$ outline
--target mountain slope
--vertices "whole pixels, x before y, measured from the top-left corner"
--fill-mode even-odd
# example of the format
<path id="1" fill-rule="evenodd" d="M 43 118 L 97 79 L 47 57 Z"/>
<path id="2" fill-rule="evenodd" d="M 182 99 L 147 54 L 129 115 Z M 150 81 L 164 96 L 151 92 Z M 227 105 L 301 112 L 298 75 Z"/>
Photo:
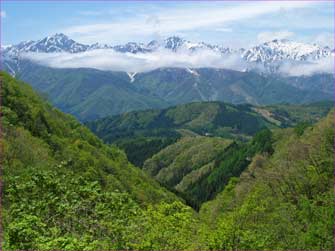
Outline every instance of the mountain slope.
<path id="1" fill-rule="evenodd" d="M 266 76 L 251 72 L 241 72 L 222 69 L 206 68 L 192 69 L 173 68 L 169 69 L 158 69 L 147 73 L 137 74 L 133 83 L 139 90 L 161 98 L 173 104 L 187 103 L 197 101 L 222 101 L 235 104 L 244 103 L 259 105 L 285 103 L 303 103 L 314 102 L 322 100 L 331 100 L 333 87 L 331 79 L 333 79 L 333 75 L 319 75 L 319 77 L 305 77 L 300 80 L 299 78 L 286 78 L 274 76 Z M 312 88 L 312 86 L 306 84 L 304 89 L 297 83 L 313 83 L 314 87 L 322 85 L 323 89 Z"/>
<path id="2" fill-rule="evenodd" d="M 186 137 L 171 145 L 165 148 L 151 158 L 146 160 L 144 164 L 143 169 L 162 184 L 169 188 L 181 193 L 186 193 L 189 186 L 190 186 L 203 176 L 211 172 L 214 167 L 215 162 L 224 151 L 232 142 L 231 140 L 227 140 L 220 138 L 213 138 L 198 136 L 193 137 Z"/>
<path id="3" fill-rule="evenodd" d="M 38 91 L 43 94 L 47 95 L 49 100 L 57 107 L 63 111 L 73 114 L 80 120 L 91 120 L 128 111 L 146 109 L 153 107 L 157 107 L 161 108 L 167 106 L 167 102 L 153 96 L 138 93 L 130 82 L 126 73 L 101 71 L 92 69 L 55 69 L 33 64 L 28 61 L 22 61 L 20 64 L 20 73 L 17 77 L 29 83 Z"/>
<path id="4" fill-rule="evenodd" d="M 196 209 L 204 202 L 214 198 L 217 194 L 223 190 L 232 177 L 238 177 L 250 163 L 254 155 L 265 152 L 272 154 L 271 143 L 273 139 L 269 130 L 262 130 L 263 128 L 296 127 L 296 131 L 300 134 L 307 126 L 316 122 L 326 115 L 333 106 L 333 102 L 325 102 L 306 105 L 283 105 L 259 107 L 244 105 L 237 106 L 216 102 L 205 102 L 182 105 L 162 110 L 153 110 L 128 113 L 91 122 L 87 124 L 97 135 L 109 143 L 115 144 L 125 150 L 130 161 L 143 169 L 163 185 L 185 199 L 187 203 Z M 256 135 L 250 141 L 246 142 L 252 135 Z M 216 138 L 212 136 L 220 136 L 224 138 Z"/>
<path id="5" fill-rule="evenodd" d="M 129 74 L 122 72 L 113 72 L 90 69 L 57 69 L 38 65 L 28 60 L 18 60 L 17 64 L 12 62 L 11 64 L 7 63 L 5 67 L 8 72 L 17 72 L 16 77 L 31 84 L 39 92 L 48 97 L 51 103 L 64 111 L 72 114 L 82 121 L 92 120 L 135 110 L 156 109 L 186 103 L 198 101 L 222 101 L 235 104 L 246 103 L 257 105 L 288 103 L 301 104 L 333 99 L 333 75 L 321 74 L 316 76 L 288 78 L 264 76 L 251 72 L 242 72 L 220 69 L 203 68 L 199 69 L 166 68 L 144 73 Z"/>

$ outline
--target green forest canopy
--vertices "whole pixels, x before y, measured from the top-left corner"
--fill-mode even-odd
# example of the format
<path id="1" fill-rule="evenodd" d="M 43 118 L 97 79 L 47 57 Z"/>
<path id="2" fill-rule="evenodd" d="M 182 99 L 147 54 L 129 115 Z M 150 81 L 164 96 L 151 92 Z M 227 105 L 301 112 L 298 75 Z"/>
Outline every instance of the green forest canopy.
<path id="1" fill-rule="evenodd" d="M 228 250 L 245 249 L 272 250 L 276 249 L 333 250 L 333 219 L 334 207 L 333 180 L 334 146 L 333 112 L 316 124 L 299 130 L 290 129 L 280 129 L 273 131 L 271 149 L 258 152 L 238 178 L 231 178 L 225 188 L 212 200 L 202 205 L 198 214 L 180 199 L 165 189 L 139 169 L 131 165 L 122 151 L 115 147 L 106 145 L 73 118 L 62 113 L 45 102 L 27 85 L 2 72 L 0 76 L 2 91 L 2 117 L 4 154 L 3 165 L 3 179 L 4 183 L 3 208 L 4 250 L 100 250 L 123 249 L 158 250 L 177 249 L 224 249 Z"/>

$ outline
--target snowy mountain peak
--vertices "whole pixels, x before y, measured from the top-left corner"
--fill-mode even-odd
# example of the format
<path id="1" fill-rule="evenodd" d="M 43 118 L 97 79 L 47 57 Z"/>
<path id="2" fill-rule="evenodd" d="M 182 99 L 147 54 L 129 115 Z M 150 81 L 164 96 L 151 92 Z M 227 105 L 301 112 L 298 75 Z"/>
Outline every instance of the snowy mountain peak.
<path id="1" fill-rule="evenodd" d="M 88 46 L 76 42 L 65 35 L 61 33 L 57 33 L 56 35 L 50 36 L 47 37 L 34 43 L 29 49 L 29 51 L 42 52 L 69 52 L 74 53 L 81 52 L 86 50 Z"/>
<path id="2" fill-rule="evenodd" d="M 159 48 L 160 44 L 159 41 L 155 40 L 150 41 L 147 45 L 147 48 L 150 49 L 154 50 L 158 48 Z"/>
<path id="3" fill-rule="evenodd" d="M 66 52 L 75 53 L 85 51 L 88 47 L 88 46 L 76 42 L 65 35 L 61 33 L 57 33 L 55 34 L 44 38 L 37 41 L 26 41 L 22 42 L 15 46 L 11 46 L 5 50 L 10 54 L 16 54 L 24 52 L 42 52 L 46 53 L 61 52 Z"/>
<path id="4" fill-rule="evenodd" d="M 70 38 L 64 34 L 62 33 L 57 33 L 51 36 L 47 36 L 46 39 L 51 40 L 55 40 L 57 41 L 64 40 L 62 41 L 66 40 L 70 40 Z"/>
<path id="5" fill-rule="evenodd" d="M 275 39 L 270 42 L 272 43 L 287 43 L 291 41 L 287 39 L 286 39 Z"/>
<path id="6" fill-rule="evenodd" d="M 275 40 L 261 44 L 243 52 L 242 57 L 250 62 L 260 62 L 264 63 L 286 60 L 291 60 L 302 61 L 310 59 L 315 60 L 319 59 L 323 57 L 330 56 L 332 52 L 328 47 L 320 47 L 320 46 L 291 41 L 286 39 L 280 39 L 282 40 L 275 39 Z"/>
<path id="7" fill-rule="evenodd" d="M 177 36 L 171 36 L 173 37 L 168 37 L 168 38 L 164 40 L 165 46 L 165 48 L 170 49 L 174 51 L 175 51 L 185 43 L 185 40 Z"/>

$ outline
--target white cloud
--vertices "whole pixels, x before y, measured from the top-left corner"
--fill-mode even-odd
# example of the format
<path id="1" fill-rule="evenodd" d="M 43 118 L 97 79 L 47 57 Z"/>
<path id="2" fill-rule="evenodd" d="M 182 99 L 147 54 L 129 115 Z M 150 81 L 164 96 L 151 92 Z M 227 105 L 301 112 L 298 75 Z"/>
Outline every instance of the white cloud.
<path id="1" fill-rule="evenodd" d="M 302 76 L 300 75 L 308 76 L 319 73 L 327 73 L 334 74 L 334 56 L 329 56 L 331 57 L 322 58 L 322 59 L 310 62 L 300 62 L 298 63 L 288 62 L 284 64 L 280 67 L 280 72 L 284 74 L 286 74 L 290 76 Z"/>
<path id="2" fill-rule="evenodd" d="M 253 68 L 263 72 L 264 69 L 262 64 L 248 64 L 239 54 L 223 55 L 214 51 L 206 49 L 198 50 L 192 53 L 186 49 L 175 52 L 166 49 L 162 49 L 149 53 L 123 53 L 117 52 L 112 49 L 98 49 L 79 53 L 24 53 L 22 57 L 33 61 L 33 62 L 55 68 L 92 68 L 100 70 L 132 72 L 145 72 L 160 68 L 170 67 L 189 68 L 201 68 L 206 67 L 228 69 L 240 71 Z M 317 73 L 329 73 L 334 74 L 334 58 L 331 56 L 319 60 L 298 62 L 296 61 L 290 61 L 282 62 L 279 68 L 279 72 L 285 75 L 292 76 L 311 75 Z"/>
<path id="3" fill-rule="evenodd" d="M 294 34 L 294 33 L 289 31 L 283 30 L 284 31 L 268 32 L 263 32 L 258 34 L 257 38 L 258 42 L 260 42 L 262 43 L 271 41 L 275 39 L 285 39 L 293 36 Z"/>
<path id="4" fill-rule="evenodd" d="M 140 53 L 136 54 L 128 53 L 120 53 L 110 49 L 100 49 L 74 54 L 68 53 L 28 53 L 23 56 L 37 63 L 57 68 L 93 68 L 101 70 L 121 71 L 130 72 L 141 72 L 150 71 L 158 68 L 171 67 L 182 67 L 197 68 L 204 67 L 223 68 L 239 70 L 240 71 L 245 69 L 246 65 L 239 55 L 234 55 L 223 57 L 218 53 L 208 50 L 200 50 L 194 54 L 187 51 L 181 51 L 177 53 L 166 50 L 161 50 L 151 53 Z"/>
<path id="5" fill-rule="evenodd" d="M 113 21 L 101 23 L 94 23 L 86 25 L 77 25 L 66 28 L 64 32 L 69 35 L 82 42 L 90 43 L 98 41 L 108 43 L 112 41 L 117 37 L 126 37 L 146 36 L 154 34 L 159 34 L 163 36 L 174 34 L 178 32 L 190 31 L 205 28 L 211 29 L 223 26 L 227 29 L 226 25 L 232 22 L 242 20 L 258 17 L 265 14 L 270 14 L 276 12 L 306 7 L 312 4 L 309 2 L 287 1 L 268 1 L 264 2 L 245 3 L 229 7 L 216 3 L 187 5 L 187 8 L 183 5 L 178 8 L 160 11 L 154 15 L 139 15 L 121 20 L 119 19 Z"/>
<path id="6" fill-rule="evenodd" d="M 2 18 L 6 18 L 7 17 L 7 13 L 5 11 L 1 11 L 0 14 L 1 19 Z"/>
<path id="7" fill-rule="evenodd" d="M 219 53 L 205 49 L 194 52 L 190 52 L 186 50 L 175 52 L 165 49 L 160 50 L 150 53 L 123 53 L 117 52 L 111 49 L 98 49 L 79 53 L 27 53 L 22 55 L 22 57 L 33 61 L 39 64 L 55 68 L 92 68 L 100 70 L 132 72 L 145 72 L 160 68 L 172 67 L 183 68 L 201 68 L 206 67 L 226 69 L 230 69 L 240 71 L 250 68 L 257 69 L 261 71 L 264 70 L 262 65 L 253 64 L 249 65 L 238 54 L 226 55 L 223 56 Z M 294 62 L 288 61 L 283 63 L 279 68 L 279 72 L 285 75 L 292 76 L 311 75 L 317 73 L 334 73 L 334 66 L 333 57 L 328 57 L 316 61 L 304 62 Z"/>

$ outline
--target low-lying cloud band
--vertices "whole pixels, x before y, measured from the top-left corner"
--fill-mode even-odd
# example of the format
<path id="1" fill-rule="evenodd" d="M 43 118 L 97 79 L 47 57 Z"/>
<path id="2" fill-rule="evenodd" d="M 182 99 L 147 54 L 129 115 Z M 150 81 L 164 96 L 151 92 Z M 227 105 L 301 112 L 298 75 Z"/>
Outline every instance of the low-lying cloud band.
<path id="1" fill-rule="evenodd" d="M 182 68 L 221 68 L 239 71 L 244 71 L 255 67 L 255 64 L 252 65 L 243 59 L 240 54 L 225 54 L 217 53 L 213 51 L 204 49 L 195 52 L 183 51 L 173 52 L 169 50 L 165 49 L 158 50 L 151 53 L 123 53 L 115 51 L 112 49 L 97 49 L 79 53 L 25 53 L 23 57 L 39 64 L 55 68 L 92 68 L 100 70 L 132 72 L 146 72 L 161 68 L 173 67 Z M 333 69 L 334 65 L 332 56 L 320 60 L 309 62 L 283 62 L 278 69 L 280 73 L 291 76 L 310 75 L 317 73 L 333 73 Z M 257 70 L 262 69 L 262 65 L 256 65 Z"/>

